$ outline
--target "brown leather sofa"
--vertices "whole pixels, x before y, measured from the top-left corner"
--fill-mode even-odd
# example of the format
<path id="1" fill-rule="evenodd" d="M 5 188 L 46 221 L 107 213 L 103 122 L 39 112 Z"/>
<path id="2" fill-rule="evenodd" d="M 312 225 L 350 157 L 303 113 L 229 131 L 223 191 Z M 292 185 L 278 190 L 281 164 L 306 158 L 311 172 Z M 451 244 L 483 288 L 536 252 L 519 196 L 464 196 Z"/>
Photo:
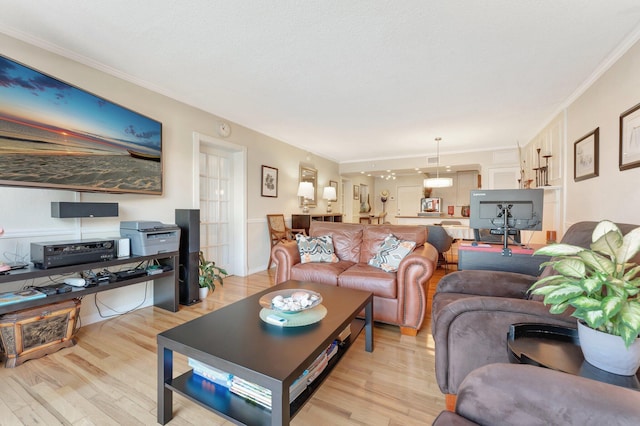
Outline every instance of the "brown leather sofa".
<path id="1" fill-rule="evenodd" d="M 402 334 L 416 335 L 422 326 L 427 312 L 427 294 L 429 281 L 436 267 L 438 254 L 435 248 L 426 242 L 427 228 L 423 226 L 395 225 L 374 225 L 322 222 L 313 221 L 309 233 L 311 237 L 332 235 L 335 252 L 339 260 L 337 263 L 301 263 L 296 241 L 278 243 L 272 250 L 272 255 L 276 268 L 276 285 L 288 280 L 311 281 L 326 284 L 371 291 L 374 295 L 374 320 L 381 322 L 400 326 Z M 400 262 L 397 272 L 386 272 L 367 263 L 375 255 L 383 241 L 390 234 L 395 235 L 398 239 L 416 241 L 416 248 Z"/>

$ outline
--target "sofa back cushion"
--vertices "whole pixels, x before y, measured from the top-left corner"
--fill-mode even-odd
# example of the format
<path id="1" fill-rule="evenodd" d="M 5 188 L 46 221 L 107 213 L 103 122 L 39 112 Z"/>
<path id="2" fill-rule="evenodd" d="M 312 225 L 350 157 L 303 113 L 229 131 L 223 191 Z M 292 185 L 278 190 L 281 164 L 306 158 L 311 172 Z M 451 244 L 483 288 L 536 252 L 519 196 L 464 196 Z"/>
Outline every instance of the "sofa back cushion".
<path id="1" fill-rule="evenodd" d="M 364 263 L 368 263 L 378 252 L 386 237 L 391 234 L 400 240 L 414 241 L 416 244 L 416 248 L 423 246 L 426 241 L 427 235 L 427 229 L 425 226 L 403 225 L 394 225 L 385 224 L 381 225 L 368 225 L 364 226 L 359 262 Z"/>
<path id="2" fill-rule="evenodd" d="M 360 261 L 360 254 L 362 242 L 363 229 L 363 225 L 346 223 L 330 222 L 312 221 L 309 230 L 310 236 L 314 237 L 330 235 L 333 241 L 334 251 L 339 260 L 344 260 L 356 263 Z"/>

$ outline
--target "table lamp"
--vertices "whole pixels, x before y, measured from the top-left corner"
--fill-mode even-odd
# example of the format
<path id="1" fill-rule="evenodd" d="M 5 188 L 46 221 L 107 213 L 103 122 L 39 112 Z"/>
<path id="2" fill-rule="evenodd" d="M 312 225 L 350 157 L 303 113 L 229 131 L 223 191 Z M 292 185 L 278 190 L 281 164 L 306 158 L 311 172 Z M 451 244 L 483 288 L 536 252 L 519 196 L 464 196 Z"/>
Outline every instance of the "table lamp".
<path id="1" fill-rule="evenodd" d="M 303 208 L 302 212 L 305 214 L 309 214 L 308 200 L 314 198 L 314 188 L 312 182 L 300 182 L 298 189 L 297 196 L 302 197 L 303 201 Z"/>
<path id="2" fill-rule="evenodd" d="M 331 205 L 331 201 L 336 201 L 337 197 L 336 190 L 336 188 L 332 187 L 324 187 L 323 194 L 323 199 L 327 199 L 327 213 L 331 213 L 332 210 Z"/>

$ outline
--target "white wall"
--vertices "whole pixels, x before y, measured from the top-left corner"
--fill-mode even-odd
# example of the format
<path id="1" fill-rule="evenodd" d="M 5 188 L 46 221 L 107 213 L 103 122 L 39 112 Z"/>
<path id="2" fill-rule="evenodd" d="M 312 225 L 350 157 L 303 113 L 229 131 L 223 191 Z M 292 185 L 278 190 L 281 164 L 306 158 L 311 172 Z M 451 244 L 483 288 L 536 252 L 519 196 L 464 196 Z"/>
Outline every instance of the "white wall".
<path id="1" fill-rule="evenodd" d="M 156 220 L 166 223 L 174 223 L 175 208 L 195 208 L 192 150 L 194 132 L 215 137 L 217 124 L 221 118 L 124 80 L 7 36 L 0 33 L 0 43 L 3 55 L 83 89 L 163 122 L 163 148 L 164 192 L 162 196 L 151 196 L 127 194 L 107 194 L 23 188 L 0 187 L 0 226 L 4 227 L 5 233 L 0 239 L 0 260 L 29 259 L 30 241 L 54 241 L 119 235 L 119 222 L 126 220 Z M 318 185 L 328 185 L 329 180 L 339 181 L 338 165 L 232 122 L 232 132 L 226 141 L 247 147 L 247 194 L 247 208 L 248 272 L 252 273 L 266 268 L 269 248 L 266 220 L 266 213 L 284 213 L 288 219 L 291 214 L 300 212 L 295 194 L 297 190 L 299 163 L 304 162 L 318 168 Z M 50 201 L 98 201 L 119 203 L 120 215 L 116 218 L 86 219 L 62 219 L 50 218 Z M 134 307 L 151 304 L 152 292 L 147 292 L 145 301 L 145 283 L 125 288 L 99 293 L 98 298 L 119 311 L 125 311 Z M 261 168 L 263 164 L 279 169 L 278 198 L 260 197 Z M 83 323 L 87 324 L 101 319 L 93 305 L 93 295 L 84 298 L 81 312 Z M 13 290 L 32 283 L 19 282 L 3 286 L 2 290 Z M 320 200 L 314 212 L 326 212 L 326 200 Z M 333 203 L 334 212 L 340 212 L 341 204 Z"/>
<path id="2" fill-rule="evenodd" d="M 567 158 L 566 207 L 565 223 L 570 224 L 583 220 L 595 220 L 608 219 L 623 223 L 640 224 L 638 213 L 640 209 L 640 168 L 620 171 L 618 167 L 619 143 L 619 118 L 622 113 L 640 102 L 640 43 L 637 42 L 583 94 L 567 108 L 567 139 L 566 146 Z M 593 130 L 599 126 L 599 176 L 583 181 L 575 182 L 573 178 L 574 161 L 573 156 L 574 142 Z"/>

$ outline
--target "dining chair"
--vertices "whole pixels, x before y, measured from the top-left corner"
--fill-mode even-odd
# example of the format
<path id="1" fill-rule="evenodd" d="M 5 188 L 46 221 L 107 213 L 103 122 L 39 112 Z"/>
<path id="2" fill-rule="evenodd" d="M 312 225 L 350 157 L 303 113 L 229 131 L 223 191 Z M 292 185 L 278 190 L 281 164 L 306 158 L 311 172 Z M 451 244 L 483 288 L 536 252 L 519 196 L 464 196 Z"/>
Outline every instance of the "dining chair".
<path id="1" fill-rule="evenodd" d="M 267 214 L 267 221 L 270 240 L 269 260 L 267 269 L 270 269 L 272 263 L 271 248 L 281 241 L 295 240 L 295 234 L 301 234 L 306 235 L 306 231 L 303 229 L 293 229 L 286 226 L 284 215 L 282 214 Z"/>

